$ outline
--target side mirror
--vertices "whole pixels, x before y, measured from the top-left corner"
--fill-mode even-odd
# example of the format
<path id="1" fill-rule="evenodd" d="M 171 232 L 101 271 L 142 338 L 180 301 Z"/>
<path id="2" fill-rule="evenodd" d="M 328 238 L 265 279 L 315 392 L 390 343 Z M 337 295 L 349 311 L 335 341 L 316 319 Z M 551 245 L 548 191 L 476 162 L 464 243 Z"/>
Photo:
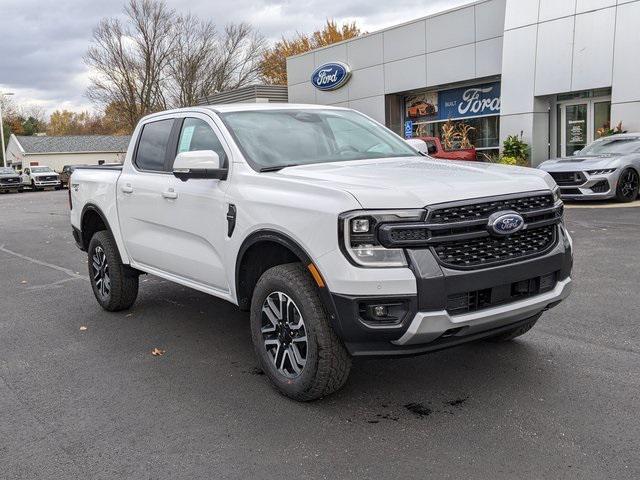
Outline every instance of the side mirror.
<path id="1" fill-rule="evenodd" d="M 414 138 L 409 138 L 411 139 L 406 139 L 405 142 L 418 151 L 423 154 L 427 154 L 428 152 L 427 145 L 425 141 L 420 139 Z"/>
<path id="2" fill-rule="evenodd" d="M 173 167 L 173 175 L 183 181 L 190 179 L 213 179 L 226 180 L 229 169 L 221 168 L 220 158 L 217 153 L 211 150 L 181 152 L 176 156 Z"/>

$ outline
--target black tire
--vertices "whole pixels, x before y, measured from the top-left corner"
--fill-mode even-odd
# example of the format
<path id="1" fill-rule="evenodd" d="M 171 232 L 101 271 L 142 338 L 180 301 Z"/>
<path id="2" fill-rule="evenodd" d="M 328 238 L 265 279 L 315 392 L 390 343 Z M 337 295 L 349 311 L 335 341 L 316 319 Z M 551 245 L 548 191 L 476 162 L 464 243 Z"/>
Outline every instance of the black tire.
<path id="1" fill-rule="evenodd" d="M 251 329 L 254 348 L 262 369 L 269 378 L 276 389 L 289 398 L 300 401 L 308 401 L 315 400 L 335 392 L 345 384 L 351 368 L 351 358 L 341 341 L 330 326 L 328 318 L 310 274 L 300 263 L 278 265 L 268 270 L 260 277 L 254 290 L 251 306 Z M 304 334 L 304 350 L 306 361 L 298 373 L 288 376 L 277 368 L 275 363 L 279 353 L 267 350 L 265 335 L 279 336 L 283 331 L 267 334 L 263 333 L 263 321 L 269 326 L 268 316 L 263 311 L 263 306 L 267 304 L 267 298 L 283 298 L 271 296 L 282 294 L 290 299 L 300 316 L 298 325 L 302 324 L 303 332 L 290 330 L 289 342 L 283 341 L 283 349 L 292 348 L 296 340 L 291 340 L 292 336 Z M 288 362 L 291 366 L 293 362 L 290 353 Z M 281 301 L 280 312 L 284 312 Z M 283 362 L 287 359 L 282 352 Z M 281 329 L 284 323 L 280 322 Z"/>
<path id="2" fill-rule="evenodd" d="M 131 307 L 137 298 L 139 283 L 138 274 L 122 263 L 115 241 L 109 231 L 97 231 L 90 240 L 88 251 L 88 266 L 91 285 L 95 296 L 99 304 L 107 311 L 116 311 L 125 310 Z M 106 261 L 106 267 L 102 269 L 102 274 L 106 273 L 106 282 L 104 276 L 100 279 L 100 271 L 96 267 L 96 257 L 103 257 Z"/>
<path id="3" fill-rule="evenodd" d="M 541 313 L 530 318 L 528 322 L 524 324 L 491 337 L 488 337 L 486 340 L 493 342 L 503 342 L 510 341 L 526 333 L 534 327 L 541 315 Z"/>
<path id="4" fill-rule="evenodd" d="M 616 189 L 616 200 L 619 202 L 626 203 L 634 201 L 638 196 L 640 185 L 640 176 L 636 170 L 632 168 L 627 168 L 621 172 Z"/>
<path id="5" fill-rule="evenodd" d="M 31 187 L 32 191 L 40 191 L 41 189 L 37 187 L 36 186 L 34 181 L 32 179 L 31 183 Z"/>

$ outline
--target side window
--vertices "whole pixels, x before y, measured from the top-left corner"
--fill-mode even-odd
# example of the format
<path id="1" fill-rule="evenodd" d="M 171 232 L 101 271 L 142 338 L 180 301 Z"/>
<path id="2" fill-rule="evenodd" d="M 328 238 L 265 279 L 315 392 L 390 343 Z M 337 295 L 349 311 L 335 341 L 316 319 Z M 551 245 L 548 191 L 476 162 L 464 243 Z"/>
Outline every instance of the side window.
<path id="1" fill-rule="evenodd" d="M 135 161 L 136 166 L 141 170 L 164 171 L 166 154 L 174 121 L 173 118 L 145 124 L 141 133 L 138 145 Z"/>
<path id="2" fill-rule="evenodd" d="M 178 144 L 178 153 L 191 151 L 206 150 L 211 150 L 218 154 L 221 165 L 225 165 L 227 160 L 225 151 L 215 132 L 211 128 L 204 120 L 193 118 L 185 118 L 182 127 Z"/>

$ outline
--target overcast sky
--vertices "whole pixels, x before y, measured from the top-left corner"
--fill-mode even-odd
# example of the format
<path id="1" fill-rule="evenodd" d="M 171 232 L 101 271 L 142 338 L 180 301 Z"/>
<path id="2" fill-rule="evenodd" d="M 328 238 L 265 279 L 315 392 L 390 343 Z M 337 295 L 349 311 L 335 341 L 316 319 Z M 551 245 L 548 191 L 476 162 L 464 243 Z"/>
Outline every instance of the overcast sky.
<path id="1" fill-rule="evenodd" d="M 14 101 L 20 105 L 39 105 L 48 113 L 56 109 L 80 110 L 94 108 L 84 95 L 88 82 L 88 72 L 82 58 L 90 42 L 93 28 L 102 17 L 121 15 L 123 0 L 0 0 L 0 92 L 15 92 Z M 263 35 L 272 40 L 298 31 L 308 32 L 322 25 L 326 17 L 340 21 L 357 21 L 362 30 L 370 32 L 435 12 L 470 2 L 470 0 L 257 0 L 166 0 L 170 6 L 181 12 L 189 11 L 202 17 L 213 19 L 216 24 L 245 21 L 255 26 Z"/>

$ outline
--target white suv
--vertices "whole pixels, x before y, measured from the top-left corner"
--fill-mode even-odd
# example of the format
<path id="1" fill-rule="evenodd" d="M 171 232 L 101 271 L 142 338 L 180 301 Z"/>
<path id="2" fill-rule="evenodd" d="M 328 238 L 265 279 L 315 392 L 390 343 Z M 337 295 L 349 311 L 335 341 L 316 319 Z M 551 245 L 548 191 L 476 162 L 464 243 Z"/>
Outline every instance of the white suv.
<path id="1" fill-rule="evenodd" d="M 364 115 L 348 109 L 319 106 L 239 104 L 166 111 L 146 117 L 136 127 L 123 167 L 78 167 L 71 176 L 71 221 L 78 246 L 88 252 L 90 277 L 95 296 L 102 307 L 110 311 L 131 308 L 137 294 L 139 273 L 150 273 L 230 301 L 249 313 L 255 352 L 265 373 L 282 393 L 299 400 L 311 400 L 335 391 L 347 380 L 352 355 L 383 356 L 419 354 L 482 338 L 509 340 L 529 330 L 542 313 L 569 295 L 572 263 L 572 242 L 563 224 L 563 207 L 553 178 L 538 169 L 436 160 L 421 155 L 394 133 Z"/>

